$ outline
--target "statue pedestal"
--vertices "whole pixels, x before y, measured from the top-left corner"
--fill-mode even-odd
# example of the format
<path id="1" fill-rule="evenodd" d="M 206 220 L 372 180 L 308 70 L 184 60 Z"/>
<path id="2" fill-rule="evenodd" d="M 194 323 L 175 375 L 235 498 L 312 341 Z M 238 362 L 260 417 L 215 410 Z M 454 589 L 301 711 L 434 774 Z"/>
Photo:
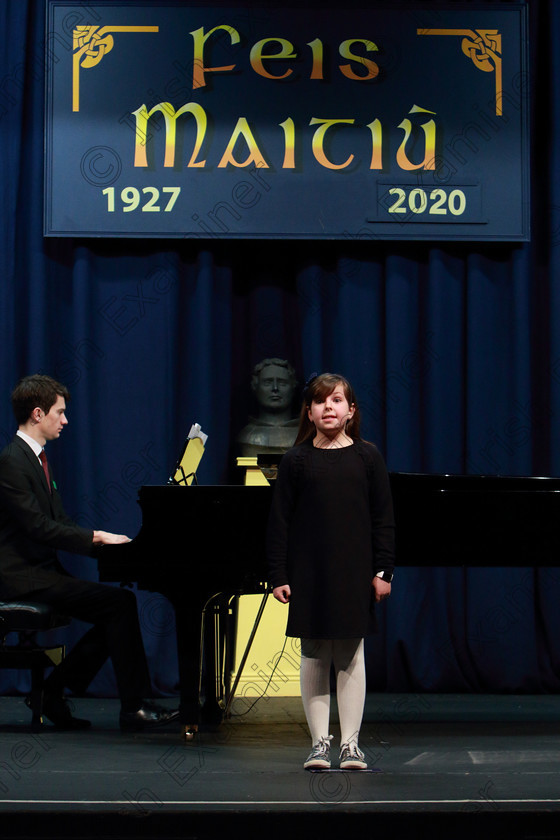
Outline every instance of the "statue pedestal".
<path id="1" fill-rule="evenodd" d="M 285 631 L 288 613 L 288 607 L 275 600 L 271 595 L 268 600 L 236 691 L 234 706 L 244 697 L 257 697 L 263 695 L 267 697 L 300 696 L 299 674 L 300 656 L 300 640 L 295 638 L 286 638 Z M 240 595 L 237 605 L 237 626 L 231 683 L 235 680 L 238 668 L 255 621 L 262 599 L 262 595 Z"/>

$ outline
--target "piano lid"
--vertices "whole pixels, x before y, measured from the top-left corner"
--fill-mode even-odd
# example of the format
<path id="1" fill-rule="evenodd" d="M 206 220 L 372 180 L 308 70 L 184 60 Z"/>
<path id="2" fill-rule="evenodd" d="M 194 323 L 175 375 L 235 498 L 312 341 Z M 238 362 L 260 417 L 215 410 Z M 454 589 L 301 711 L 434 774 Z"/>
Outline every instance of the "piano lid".
<path id="1" fill-rule="evenodd" d="M 560 478 L 516 477 L 390 473 L 396 524 L 396 566 L 560 566 Z M 210 485 L 165 485 L 140 487 L 138 500 L 142 510 L 142 527 L 132 542 L 113 551 L 105 547 L 104 575 L 117 574 L 117 557 L 127 564 L 128 574 L 122 569 L 123 579 L 136 579 L 130 572 L 154 574 L 164 569 L 181 569 L 185 575 L 192 574 L 193 564 L 202 565 L 215 578 L 225 574 L 263 576 L 265 565 L 265 533 L 274 486 Z"/>
<path id="2" fill-rule="evenodd" d="M 390 478 L 395 509 L 396 531 L 396 565 L 464 566 L 521 566 L 560 565 L 560 479 L 545 477 L 433 475 L 402 473 L 391 473 Z"/>

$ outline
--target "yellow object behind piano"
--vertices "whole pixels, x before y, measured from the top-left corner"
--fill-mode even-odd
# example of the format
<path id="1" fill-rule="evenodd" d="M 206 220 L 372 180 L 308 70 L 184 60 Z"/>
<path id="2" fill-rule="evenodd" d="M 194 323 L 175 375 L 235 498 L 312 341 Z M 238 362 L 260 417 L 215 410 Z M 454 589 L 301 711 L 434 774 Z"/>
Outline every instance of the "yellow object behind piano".
<path id="1" fill-rule="evenodd" d="M 274 599 L 271 594 L 268 600 L 239 683 L 233 705 L 233 713 L 243 710 L 243 698 L 265 695 L 269 697 L 289 697 L 300 696 L 299 670 L 300 660 L 300 639 L 285 636 L 287 617 L 287 607 Z M 239 596 L 237 607 L 237 630 L 235 642 L 235 653 L 231 678 L 233 684 L 246 645 L 255 621 L 262 597 L 259 593 Z"/>
<path id="2" fill-rule="evenodd" d="M 257 456 L 241 456 L 237 458 L 237 466 L 246 468 L 244 485 L 248 486 L 261 485 L 269 485 L 268 481 L 258 464 Z"/>
<path id="3" fill-rule="evenodd" d="M 190 439 L 185 449 L 185 451 L 173 478 L 176 483 L 191 485 L 199 464 L 204 453 L 204 444 L 200 437 L 195 437 Z"/>

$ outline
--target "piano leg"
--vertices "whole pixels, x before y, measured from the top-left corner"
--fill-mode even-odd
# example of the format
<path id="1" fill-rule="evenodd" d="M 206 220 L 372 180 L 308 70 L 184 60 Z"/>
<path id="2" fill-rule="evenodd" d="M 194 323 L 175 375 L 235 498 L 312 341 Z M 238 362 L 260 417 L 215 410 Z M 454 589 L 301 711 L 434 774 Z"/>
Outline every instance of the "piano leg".
<path id="1" fill-rule="evenodd" d="M 180 697 L 179 710 L 181 723 L 188 725 L 198 724 L 199 718 L 199 697 L 200 611 L 196 602 L 193 604 L 188 594 L 181 595 L 181 586 L 174 591 L 162 591 L 163 595 L 168 598 L 174 609 L 175 615 Z"/>
<path id="2" fill-rule="evenodd" d="M 204 723 L 213 724 L 222 722 L 223 712 L 218 701 L 214 673 L 216 657 L 214 649 L 213 616 L 203 614 L 203 607 L 197 600 L 193 601 L 188 595 L 181 595 L 179 591 L 161 593 L 169 599 L 175 611 L 180 698 L 179 709 L 181 723 L 188 726 Z M 205 702 L 201 706 L 201 694 Z"/>
<path id="3" fill-rule="evenodd" d="M 180 722 L 187 726 L 202 724 L 219 725 L 230 708 L 237 685 L 247 659 L 267 601 L 268 593 L 263 593 L 263 598 L 239 668 L 236 683 L 230 690 L 228 669 L 230 665 L 227 660 L 227 632 L 230 619 L 232 593 L 222 593 L 215 596 L 204 605 L 188 596 L 180 596 L 181 586 L 172 592 L 162 592 L 169 600 L 175 610 L 180 696 Z"/>
<path id="4" fill-rule="evenodd" d="M 210 724 L 222 722 L 225 702 L 225 685 L 224 666 L 226 631 L 226 626 L 229 614 L 229 597 L 223 593 L 219 593 L 208 601 L 204 607 L 202 613 L 201 660 L 202 664 L 201 675 L 201 693 L 204 698 L 201 714 L 202 721 Z"/>

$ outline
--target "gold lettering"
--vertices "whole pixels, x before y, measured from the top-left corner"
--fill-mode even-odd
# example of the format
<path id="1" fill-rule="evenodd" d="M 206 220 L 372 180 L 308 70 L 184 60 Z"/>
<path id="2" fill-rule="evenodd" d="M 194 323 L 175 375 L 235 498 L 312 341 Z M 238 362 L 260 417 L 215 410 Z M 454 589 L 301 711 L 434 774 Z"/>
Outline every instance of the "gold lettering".
<path id="1" fill-rule="evenodd" d="M 424 133 L 425 141 L 425 151 L 424 160 L 418 164 L 413 164 L 409 159 L 406 152 L 406 146 L 413 132 L 413 125 L 410 119 L 405 118 L 398 127 L 404 130 L 405 135 L 398 150 L 396 158 L 400 168 L 406 171 L 419 170 L 417 169 L 435 170 L 436 142 L 436 125 L 433 119 L 419 126 Z M 413 106 L 409 114 L 419 113 L 434 114 L 436 113 L 417 106 Z"/>
<path id="2" fill-rule="evenodd" d="M 204 49 L 207 39 L 216 32 L 220 30 L 224 30 L 229 34 L 231 44 L 235 44 L 239 43 L 240 39 L 239 33 L 233 27 L 226 25 L 217 25 L 204 35 L 204 27 L 190 33 L 194 41 L 193 72 L 193 89 L 206 86 L 205 73 L 210 72 L 226 72 L 234 69 L 235 64 L 225 66 L 213 67 L 204 67 Z"/>
<path id="3" fill-rule="evenodd" d="M 280 126 L 284 132 L 284 139 L 285 151 L 284 160 L 282 166 L 283 169 L 291 169 L 295 168 L 295 137 L 294 122 L 292 118 L 287 118 Z"/>
<path id="4" fill-rule="evenodd" d="M 250 52 L 250 62 L 252 67 L 255 72 L 264 77 L 270 79 L 282 79 L 291 75 L 293 71 L 289 68 L 283 75 L 275 75 L 265 70 L 262 61 L 267 60 L 290 59 L 297 58 L 297 54 L 293 50 L 293 46 L 290 41 L 282 38 L 266 38 L 254 44 Z M 279 52 L 272 54 L 263 54 L 263 47 L 270 42 L 280 44 L 281 48 Z"/>
<path id="5" fill-rule="evenodd" d="M 364 67 L 366 71 L 365 74 L 358 74 L 354 72 L 349 64 L 345 65 L 338 65 L 341 72 L 349 79 L 362 81 L 374 79 L 379 74 L 379 68 L 376 62 L 362 56 L 352 53 L 351 46 L 356 43 L 364 44 L 367 52 L 377 51 L 378 49 L 374 42 L 366 39 L 349 39 L 340 43 L 339 52 L 342 57 L 358 63 Z"/>
<path id="6" fill-rule="evenodd" d="M 371 132 L 372 136 L 372 156 L 370 165 L 370 169 L 377 169 L 381 170 L 383 168 L 382 157 L 382 125 L 379 119 L 376 118 L 373 122 L 367 125 Z"/>
<path id="7" fill-rule="evenodd" d="M 317 38 L 307 44 L 311 48 L 313 56 L 312 71 L 310 75 L 310 79 L 316 79 L 323 80 L 323 45 L 320 39 Z"/>
<path id="8" fill-rule="evenodd" d="M 354 119 L 327 119 L 311 118 L 310 125 L 319 125 L 313 136 L 312 145 L 313 154 L 319 163 L 326 168 L 336 170 L 346 168 L 352 161 L 355 155 L 350 155 L 346 162 L 338 165 L 331 162 L 327 157 L 324 150 L 324 141 L 327 130 L 335 125 L 344 124 L 354 124 Z"/>
<path id="9" fill-rule="evenodd" d="M 178 117 L 186 113 L 190 113 L 194 116 L 197 126 L 195 146 L 188 167 L 204 167 L 206 160 L 196 161 L 206 135 L 207 121 L 206 111 L 197 103 L 187 103 L 177 110 L 168 102 L 162 102 L 155 105 L 149 112 L 144 104 L 132 113 L 136 118 L 136 135 L 134 167 L 148 167 L 147 157 L 146 142 L 148 121 L 153 114 L 159 111 L 164 115 L 165 123 L 165 150 L 164 167 L 173 167 L 175 163 L 176 135 L 176 122 Z"/>
<path id="10" fill-rule="evenodd" d="M 269 168 L 259 149 L 246 119 L 241 116 L 238 120 L 227 147 L 218 165 L 218 168 L 224 168 L 229 164 L 241 168 L 246 167 L 252 164 L 259 168 Z M 241 136 L 247 144 L 249 151 L 247 158 L 242 162 L 237 161 L 234 157 L 234 147 Z"/>

